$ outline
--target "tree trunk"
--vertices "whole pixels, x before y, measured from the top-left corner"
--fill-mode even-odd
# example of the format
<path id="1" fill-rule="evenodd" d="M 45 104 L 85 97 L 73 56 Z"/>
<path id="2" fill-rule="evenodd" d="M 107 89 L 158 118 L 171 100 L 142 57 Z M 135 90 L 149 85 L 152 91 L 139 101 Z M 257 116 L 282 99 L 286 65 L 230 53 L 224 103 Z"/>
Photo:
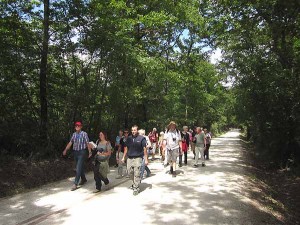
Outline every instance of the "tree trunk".
<path id="1" fill-rule="evenodd" d="M 42 145 L 46 146 L 47 142 L 48 114 L 47 93 L 47 62 L 48 54 L 49 32 L 49 0 L 44 0 L 44 10 L 43 31 L 43 36 L 42 51 L 41 55 L 40 74 L 40 114 L 41 112 L 40 119 L 40 136 Z"/>

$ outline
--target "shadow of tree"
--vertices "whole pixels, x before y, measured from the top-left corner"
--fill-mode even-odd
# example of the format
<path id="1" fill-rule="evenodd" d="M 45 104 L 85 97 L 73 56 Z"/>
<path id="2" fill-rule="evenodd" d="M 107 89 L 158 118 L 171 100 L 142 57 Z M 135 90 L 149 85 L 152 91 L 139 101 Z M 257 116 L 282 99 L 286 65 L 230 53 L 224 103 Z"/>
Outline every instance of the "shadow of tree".
<path id="1" fill-rule="evenodd" d="M 94 182 L 89 182 L 83 187 L 74 192 L 66 190 L 67 181 L 53 184 L 34 191 L 33 194 L 28 193 L 1 200 L 0 209 L 0 215 L 4 224 L 36 224 L 40 223 L 47 224 L 61 224 L 65 223 L 72 224 L 82 224 L 86 221 L 114 224 L 122 223 L 139 224 L 170 224 L 174 225 L 203 224 L 240 224 L 244 225 L 277 224 L 285 224 L 278 215 L 274 214 L 257 195 L 263 195 L 264 189 L 255 189 L 257 183 L 248 177 L 252 175 L 247 172 L 249 166 L 242 156 L 243 147 L 237 138 L 214 139 L 216 144 L 211 147 L 211 159 L 207 163 L 207 167 L 192 168 L 193 160 L 189 160 L 189 165 L 176 171 L 178 175 L 175 179 L 165 172 L 161 164 L 161 171 L 143 181 L 140 187 L 141 191 L 138 196 L 133 196 L 129 187 L 132 183 L 127 180 L 118 181 L 112 180 L 112 189 L 96 195 L 91 193 L 94 187 Z M 87 176 L 92 181 L 92 173 Z M 110 177 L 115 176 L 112 170 Z M 91 213 L 95 211 L 100 213 Z"/>

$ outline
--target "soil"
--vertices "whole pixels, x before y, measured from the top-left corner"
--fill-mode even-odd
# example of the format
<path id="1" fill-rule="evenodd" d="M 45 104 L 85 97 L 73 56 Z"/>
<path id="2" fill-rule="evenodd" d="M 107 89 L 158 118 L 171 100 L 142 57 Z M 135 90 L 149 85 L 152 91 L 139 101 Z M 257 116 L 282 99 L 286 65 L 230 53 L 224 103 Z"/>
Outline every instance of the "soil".
<path id="1" fill-rule="evenodd" d="M 65 179 L 69 177 L 75 176 L 75 164 L 72 153 L 66 158 L 61 158 L 49 160 L 36 161 L 32 161 L 26 160 L 19 158 L 6 158 L 0 160 L 0 198 L 13 195 L 31 190 L 31 189 L 39 187 L 45 184 Z M 92 161 L 88 159 L 85 167 L 85 171 L 92 171 Z M 115 156 L 112 154 L 110 161 L 110 165 L 114 165 Z"/>
<path id="2" fill-rule="evenodd" d="M 284 224 L 299 225 L 300 223 L 300 178 L 295 171 L 291 170 L 290 171 L 278 169 L 273 166 L 270 162 L 263 159 L 257 154 L 251 144 L 245 142 L 245 147 L 243 151 L 244 156 L 249 165 L 247 169 L 250 178 L 254 181 L 255 185 L 256 186 L 252 188 L 259 190 L 253 193 L 253 197 L 268 207 L 281 220 Z"/>

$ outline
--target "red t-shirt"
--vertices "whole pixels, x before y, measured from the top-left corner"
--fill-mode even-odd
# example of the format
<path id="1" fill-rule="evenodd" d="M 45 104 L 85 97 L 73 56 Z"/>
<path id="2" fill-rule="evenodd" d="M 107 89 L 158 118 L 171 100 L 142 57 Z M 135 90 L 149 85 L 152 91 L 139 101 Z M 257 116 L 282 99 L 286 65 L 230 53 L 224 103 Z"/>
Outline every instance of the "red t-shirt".
<path id="1" fill-rule="evenodd" d="M 156 133 L 150 132 L 148 136 L 150 140 L 151 143 L 153 143 L 157 142 L 157 133 L 155 132 Z"/>

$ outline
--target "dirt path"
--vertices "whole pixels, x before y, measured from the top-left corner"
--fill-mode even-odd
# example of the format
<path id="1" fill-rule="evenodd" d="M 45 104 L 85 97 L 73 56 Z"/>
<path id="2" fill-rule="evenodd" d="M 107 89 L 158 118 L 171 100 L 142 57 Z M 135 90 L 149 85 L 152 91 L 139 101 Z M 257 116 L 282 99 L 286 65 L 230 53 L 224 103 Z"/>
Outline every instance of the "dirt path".
<path id="1" fill-rule="evenodd" d="M 243 160 L 242 153 L 242 147 L 238 131 L 231 131 L 219 138 L 213 139 L 210 155 L 211 159 L 207 163 L 207 167 L 192 168 L 192 155 L 189 155 L 189 165 L 178 169 L 180 173 L 176 178 L 172 178 L 158 161 L 150 164 L 153 176 L 144 180 L 141 186 L 142 192 L 137 196 L 133 196 L 129 187 L 131 183 L 128 179 L 114 180 L 115 172 L 113 168 L 110 174 L 111 184 L 110 189 L 98 194 L 93 194 L 94 186 L 92 174 L 88 174 L 89 182 L 81 188 L 73 192 L 69 191 L 73 178 L 41 187 L 40 189 L 0 200 L 0 224 L 90 224 L 94 223 L 99 224 L 174 224 L 182 225 L 189 224 L 259 224 L 283 224 L 280 221 L 281 215 L 276 214 L 259 202 L 251 198 L 254 192 L 259 195 L 259 190 L 255 190 L 255 183 L 248 178 L 246 171 L 247 166 Z"/>

